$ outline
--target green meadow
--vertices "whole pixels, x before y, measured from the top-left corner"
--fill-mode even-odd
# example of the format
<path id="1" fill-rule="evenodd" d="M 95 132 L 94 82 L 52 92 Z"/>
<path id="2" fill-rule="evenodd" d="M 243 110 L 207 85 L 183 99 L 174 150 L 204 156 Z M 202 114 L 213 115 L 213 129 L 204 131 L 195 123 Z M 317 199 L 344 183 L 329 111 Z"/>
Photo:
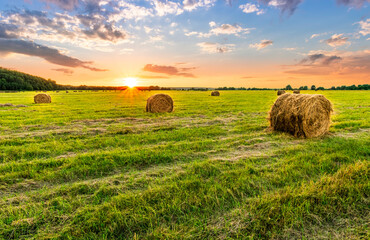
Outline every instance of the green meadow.
<path id="1" fill-rule="evenodd" d="M 275 91 L 221 91 L 221 97 L 211 97 L 209 92 L 183 91 L 161 91 L 173 97 L 175 105 L 174 113 L 152 114 L 145 112 L 146 98 L 160 91 L 133 91 L 119 92 L 50 92 L 52 104 L 33 104 L 35 92 L 15 93 L 0 93 L 0 103 L 24 104 L 28 107 L 0 107 L 0 239 L 370 239 L 370 187 L 369 174 L 370 134 L 370 93 L 366 91 L 302 91 L 309 94 L 323 94 L 332 102 L 334 109 L 329 135 L 313 139 L 297 139 L 285 133 L 269 130 L 268 113 L 277 96 Z"/>

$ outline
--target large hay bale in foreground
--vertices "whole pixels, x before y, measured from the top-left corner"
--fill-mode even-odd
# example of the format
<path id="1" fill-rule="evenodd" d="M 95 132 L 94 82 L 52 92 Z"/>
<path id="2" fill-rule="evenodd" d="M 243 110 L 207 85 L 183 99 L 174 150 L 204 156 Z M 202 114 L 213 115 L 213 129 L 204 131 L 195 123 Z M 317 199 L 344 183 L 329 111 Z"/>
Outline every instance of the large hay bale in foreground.
<path id="1" fill-rule="evenodd" d="M 165 94 L 157 94 L 152 96 L 147 99 L 146 111 L 148 112 L 155 113 L 172 112 L 174 107 L 172 98 L 169 95 Z"/>
<path id="2" fill-rule="evenodd" d="M 39 94 L 38 94 L 34 96 L 34 102 L 37 103 L 51 103 L 51 99 L 50 95 L 43 93 Z"/>
<path id="3" fill-rule="evenodd" d="M 211 94 L 211 96 L 220 96 L 220 92 L 218 91 L 213 91 Z"/>
<path id="4" fill-rule="evenodd" d="M 284 90 L 278 90 L 277 95 L 279 96 L 286 93 Z"/>
<path id="5" fill-rule="evenodd" d="M 300 90 L 294 90 L 293 93 L 296 94 L 300 94 Z"/>
<path id="6" fill-rule="evenodd" d="M 332 111 L 332 103 L 322 95 L 318 95 L 298 94 L 300 95 L 286 93 L 280 96 L 273 105 L 270 114 L 270 125 L 274 130 L 279 131 L 287 132 L 297 137 L 304 137 L 309 138 L 321 136 L 328 132 L 330 124 L 330 115 Z"/>

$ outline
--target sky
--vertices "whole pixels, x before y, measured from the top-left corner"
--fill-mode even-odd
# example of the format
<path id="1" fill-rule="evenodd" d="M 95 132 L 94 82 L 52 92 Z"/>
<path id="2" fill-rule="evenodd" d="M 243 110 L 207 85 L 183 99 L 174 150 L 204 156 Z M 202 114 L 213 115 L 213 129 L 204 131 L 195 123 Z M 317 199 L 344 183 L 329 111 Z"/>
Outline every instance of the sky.
<path id="1" fill-rule="evenodd" d="M 285 87 L 288 83 L 294 87 L 315 85 L 326 87 L 359 84 L 370 84 L 370 0 L 0 0 L 0 67 L 16 70 L 54 80 L 59 84 L 113 86 L 125 86 L 125 78 L 136 78 L 139 86 L 156 85 L 166 87 L 256 87 L 276 88 Z"/>

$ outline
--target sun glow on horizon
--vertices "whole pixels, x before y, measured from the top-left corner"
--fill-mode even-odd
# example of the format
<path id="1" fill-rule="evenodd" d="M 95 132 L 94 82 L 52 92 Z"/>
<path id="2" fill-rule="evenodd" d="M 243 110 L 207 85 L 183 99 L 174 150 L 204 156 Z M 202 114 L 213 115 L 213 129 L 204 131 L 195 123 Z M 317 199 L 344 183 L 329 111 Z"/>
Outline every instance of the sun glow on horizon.
<path id="1" fill-rule="evenodd" d="M 125 80 L 125 84 L 130 88 L 136 87 L 137 85 L 137 78 L 132 77 L 128 77 L 123 80 Z"/>

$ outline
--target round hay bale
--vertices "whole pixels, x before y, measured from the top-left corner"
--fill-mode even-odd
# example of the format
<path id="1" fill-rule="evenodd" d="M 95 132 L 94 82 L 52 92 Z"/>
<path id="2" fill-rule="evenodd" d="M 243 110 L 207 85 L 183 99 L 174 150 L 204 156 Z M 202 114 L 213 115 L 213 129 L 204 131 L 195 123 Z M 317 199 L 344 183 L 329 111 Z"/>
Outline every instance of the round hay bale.
<path id="1" fill-rule="evenodd" d="M 286 93 L 280 96 L 271 108 L 269 120 L 270 120 L 270 126 L 274 129 L 272 130 L 287 132 L 296 137 L 304 137 L 309 138 L 321 136 L 328 132 L 330 124 L 330 115 L 333 110 L 331 102 L 322 95 L 318 95 L 298 94 L 300 95 Z"/>
<path id="2" fill-rule="evenodd" d="M 211 94 L 211 96 L 220 96 L 220 92 L 218 91 L 213 91 Z"/>
<path id="3" fill-rule="evenodd" d="M 300 90 L 294 90 L 293 93 L 296 94 L 300 94 Z"/>
<path id="4" fill-rule="evenodd" d="M 172 98 L 169 95 L 165 94 L 157 94 L 152 96 L 147 99 L 146 111 L 148 112 L 155 113 L 172 112 L 174 107 Z"/>
<path id="5" fill-rule="evenodd" d="M 37 103 L 51 103 L 51 99 L 50 95 L 43 93 L 39 94 L 38 94 L 34 96 L 34 102 Z"/>
<path id="6" fill-rule="evenodd" d="M 69 91 L 66 91 L 66 93 L 69 93 Z"/>
<path id="7" fill-rule="evenodd" d="M 286 93 L 284 90 L 278 90 L 277 95 L 279 96 Z"/>

